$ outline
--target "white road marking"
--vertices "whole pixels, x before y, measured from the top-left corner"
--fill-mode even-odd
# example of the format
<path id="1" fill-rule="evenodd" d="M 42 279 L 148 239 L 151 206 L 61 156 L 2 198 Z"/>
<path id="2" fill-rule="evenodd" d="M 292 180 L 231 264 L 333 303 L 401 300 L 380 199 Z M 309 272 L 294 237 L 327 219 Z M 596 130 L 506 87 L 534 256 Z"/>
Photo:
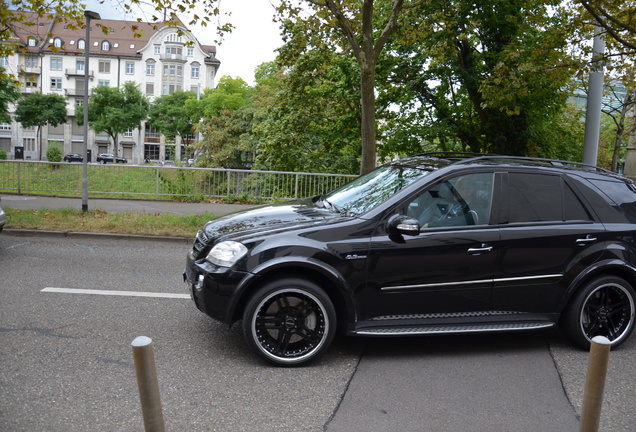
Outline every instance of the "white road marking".
<path id="1" fill-rule="evenodd" d="M 43 292 L 59 293 L 74 294 L 88 294 L 95 295 L 118 296 L 146 297 L 163 298 L 169 298 L 190 299 L 190 294 L 164 293 L 143 292 L 127 291 L 99 290 L 80 289 L 47 287 L 40 291 Z"/>

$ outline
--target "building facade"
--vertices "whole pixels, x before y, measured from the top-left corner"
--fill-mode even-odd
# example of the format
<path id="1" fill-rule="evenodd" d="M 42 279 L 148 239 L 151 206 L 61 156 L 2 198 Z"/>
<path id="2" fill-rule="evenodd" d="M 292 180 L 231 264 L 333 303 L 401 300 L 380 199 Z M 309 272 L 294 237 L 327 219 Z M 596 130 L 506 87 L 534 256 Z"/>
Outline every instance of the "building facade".
<path id="1" fill-rule="evenodd" d="M 67 98 L 68 121 L 56 127 L 44 126 L 39 140 L 36 128 L 24 128 L 12 117 L 12 123 L 0 123 L 0 148 L 6 150 L 11 159 L 44 160 L 47 146 L 52 143 L 58 143 L 65 153 L 83 153 L 84 127 L 78 125 L 75 116 L 75 106 L 84 104 L 85 73 L 88 69 L 89 91 L 100 85 L 118 87 L 127 82 L 134 82 L 151 102 L 157 97 L 179 91 L 201 92 L 207 88 L 213 88 L 220 63 L 216 56 L 216 47 L 203 45 L 181 24 L 173 26 L 115 20 L 91 20 L 89 61 L 87 65 L 85 54 L 87 45 L 85 28 L 75 29 L 65 23 L 54 19 L 40 18 L 33 14 L 32 26 L 17 27 L 14 41 L 19 47 L 14 54 L 0 59 L 0 63 L 9 75 L 17 76 L 23 96 L 34 92 L 62 94 Z M 171 143 L 143 121 L 138 128 L 118 135 L 118 153 L 135 164 L 146 160 L 161 161 L 186 160 L 192 153 L 188 146 L 193 143 L 193 137 L 178 138 Z M 88 137 L 88 149 L 92 162 L 98 153 L 113 153 L 115 146 L 107 134 L 97 134 L 89 128 Z M 16 107 L 10 106 L 10 115 Z"/>

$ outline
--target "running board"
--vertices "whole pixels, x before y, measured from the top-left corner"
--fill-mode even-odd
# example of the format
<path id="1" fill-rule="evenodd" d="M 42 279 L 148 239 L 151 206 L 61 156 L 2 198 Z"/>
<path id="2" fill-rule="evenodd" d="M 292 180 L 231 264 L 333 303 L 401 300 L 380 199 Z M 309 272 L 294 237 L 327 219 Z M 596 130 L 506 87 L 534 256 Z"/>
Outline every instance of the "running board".
<path id="1" fill-rule="evenodd" d="M 471 333 L 498 332 L 522 330 L 534 330 L 552 327 L 556 324 L 549 322 L 517 322 L 519 323 L 491 324 L 459 325 L 431 326 L 395 327 L 368 327 L 353 331 L 352 333 L 357 335 L 378 336 L 393 336 L 416 335 L 446 334 L 455 333 Z"/>

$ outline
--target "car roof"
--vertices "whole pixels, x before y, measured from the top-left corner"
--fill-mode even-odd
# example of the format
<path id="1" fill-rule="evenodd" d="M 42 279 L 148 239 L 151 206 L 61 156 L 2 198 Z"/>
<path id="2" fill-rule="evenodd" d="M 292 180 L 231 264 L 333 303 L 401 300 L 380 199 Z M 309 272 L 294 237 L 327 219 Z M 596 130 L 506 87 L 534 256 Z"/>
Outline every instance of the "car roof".
<path id="1" fill-rule="evenodd" d="M 633 183 L 630 179 L 626 178 L 606 169 L 592 165 L 571 161 L 554 159 L 474 153 L 466 152 L 428 152 L 393 161 L 399 165 L 415 168 L 427 169 L 433 171 L 441 168 L 454 166 L 458 167 L 470 165 L 489 165 L 515 167 L 528 167 L 550 169 L 562 171 L 576 172 L 584 176 L 592 174 L 611 177 L 629 183 Z"/>

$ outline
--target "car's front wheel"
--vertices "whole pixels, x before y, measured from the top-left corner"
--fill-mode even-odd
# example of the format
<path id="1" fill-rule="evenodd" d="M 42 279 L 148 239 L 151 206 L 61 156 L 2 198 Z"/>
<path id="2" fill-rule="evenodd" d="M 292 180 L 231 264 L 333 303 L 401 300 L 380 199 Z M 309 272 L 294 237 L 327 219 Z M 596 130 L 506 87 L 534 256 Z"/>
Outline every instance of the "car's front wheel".
<path id="1" fill-rule="evenodd" d="M 246 306 L 243 317 L 243 331 L 249 345 L 260 357 L 271 363 L 281 366 L 295 366 L 307 363 L 321 355 L 331 345 L 336 329 L 336 316 L 332 302 L 322 289 L 311 281 L 299 278 L 285 278 L 270 282 L 258 290 Z"/>
<path id="2" fill-rule="evenodd" d="M 565 312 L 561 325 L 564 332 L 574 342 L 584 348 L 588 349 L 593 338 L 597 336 L 603 336 L 610 340 L 612 348 L 618 346 L 628 338 L 634 327 L 636 295 L 632 286 L 622 278 L 611 276 L 604 276 L 591 281 L 580 290 L 572 300 Z"/>

